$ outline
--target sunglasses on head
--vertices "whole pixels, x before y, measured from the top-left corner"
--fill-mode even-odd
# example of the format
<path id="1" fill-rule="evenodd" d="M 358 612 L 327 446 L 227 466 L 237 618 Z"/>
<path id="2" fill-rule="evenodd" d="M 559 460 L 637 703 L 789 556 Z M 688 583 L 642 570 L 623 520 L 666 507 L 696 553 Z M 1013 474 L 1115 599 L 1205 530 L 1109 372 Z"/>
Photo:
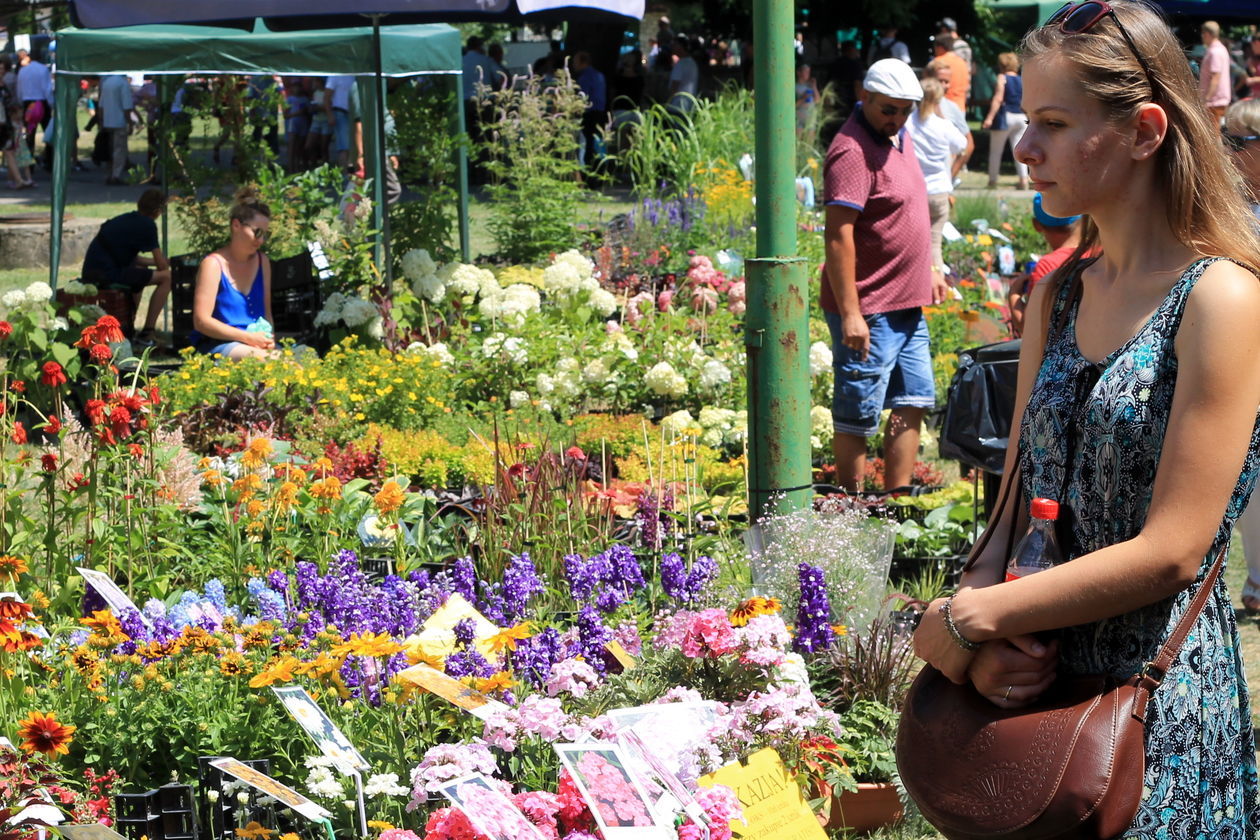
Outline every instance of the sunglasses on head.
<path id="1" fill-rule="evenodd" d="M 1231 151 L 1236 152 L 1242 151 L 1247 143 L 1250 141 L 1260 140 L 1260 135 L 1247 135 L 1243 136 L 1235 135 L 1223 132 L 1222 137 L 1226 145 Z"/>
<path id="2" fill-rule="evenodd" d="M 1069 2 L 1062 6 L 1047 19 L 1043 26 L 1058 25 L 1061 31 L 1067 34 L 1081 34 L 1087 32 L 1106 16 L 1111 18 L 1141 67 L 1149 85 L 1154 89 L 1154 78 L 1144 58 L 1120 20 L 1112 6 L 1104 0 L 1087 0 L 1083 2 Z"/>

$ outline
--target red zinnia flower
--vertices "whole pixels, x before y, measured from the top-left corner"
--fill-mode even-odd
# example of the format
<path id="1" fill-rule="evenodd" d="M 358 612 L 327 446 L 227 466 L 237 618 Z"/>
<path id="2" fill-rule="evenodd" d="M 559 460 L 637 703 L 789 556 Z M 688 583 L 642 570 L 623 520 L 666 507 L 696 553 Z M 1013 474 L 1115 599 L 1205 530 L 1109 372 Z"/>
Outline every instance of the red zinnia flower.
<path id="1" fill-rule="evenodd" d="M 6 339 L 13 333 L 13 327 L 8 321 L 0 321 L 0 340 Z"/>
<path id="2" fill-rule="evenodd" d="M 62 367 L 57 361 L 48 361 L 43 364 L 40 381 L 44 385 L 55 388 L 66 383 L 68 380 Z"/>
<path id="3" fill-rule="evenodd" d="M 114 316 L 108 315 L 103 315 L 98 320 L 95 326 L 96 338 L 98 342 L 107 344 L 122 341 L 125 337 L 119 322 Z"/>
<path id="4" fill-rule="evenodd" d="M 87 487 L 89 483 L 83 472 L 77 472 L 72 477 L 69 484 L 69 490 L 77 490 Z"/>
<path id="5" fill-rule="evenodd" d="M 575 445 L 565 450 L 565 455 L 576 460 L 586 460 L 587 456 L 581 448 Z"/>
<path id="6" fill-rule="evenodd" d="M 130 423 L 132 419 L 131 413 L 125 406 L 119 405 L 115 405 L 109 413 L 109 422 L 111 426 L 120 427 L 127 427 Z"/>
<path id="7" fill-rule="evenodd" d="M 43 470 L 50 473 L 55 472 L 57 468 L 57 456 L 52 453 L 45 453 L 41 458 L 41 465 Z"/>
<path id="8" fill-rule="evenodd" d="M 130 443 L 129 448 L 130 454 L 134 457 L 139 458 L 143 456 L 143 449 L 141 445 L 137 443 Z"/>
<path id="9" fill-rule="evenodd" d="M 102 365 L 107 364 L 112 360 L 113 355 L 108 345 L 100 343 L 94 343 L 89 350 L 89 355 L 92 362 Z"/>
<path id="10" fill-rule="evenodd" d="M 105 419 L 105 401 L 98 399 L 89 399 L 86 405 L 85 410 L 89 420 L 92 425 L 101 425 Z"/>
<path id="11" fill-rule="evenodd" d="M 15 444 L 27 444 L 27 434 L 22 422 L 20 421 L 15 422 L 14 430 L 11 436 L 11 438 Z"/>
<path id="12" fill-rule="evenodd" d="M 11 390 L 18 393 L 24 393 L 26 388 L 26 383 L 22 380 L 14 380 L 10 385 Z"/>
<path id="13" fill-rule="evenodd" d="M 49 415 L 48 419 L 44 426 L 44 431 L 48 434 L 54 435 L 59 433 L 63 426 L 62 423 L 56 415 Z"/>

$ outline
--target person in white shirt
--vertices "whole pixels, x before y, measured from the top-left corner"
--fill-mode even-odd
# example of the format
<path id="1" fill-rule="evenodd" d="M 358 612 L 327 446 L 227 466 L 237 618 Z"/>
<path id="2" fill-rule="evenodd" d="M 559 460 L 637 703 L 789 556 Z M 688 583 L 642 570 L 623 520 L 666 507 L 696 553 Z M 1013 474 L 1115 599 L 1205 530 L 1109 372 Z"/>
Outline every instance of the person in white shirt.
<path id="1" fill-rule="evenodd" d="M 932 264 L 934 272 L 943 272 L 942 230 L 949 216 L 953 179 L 961 167 L 959 157 L 966 148 L 966 140 L 954 125 L 940 114 L 939 105 L 944 93 L 944 87 L 934 78 L 921 79 L 923 98 L 905 126 L 913 137 L 913 147 L 927 186 L 931 231 Z"/>
<path id="2" fill-rule="evenodd" d="M 671 45 L 676 61 L 670 73 L 669 84 L 670 99 L 667 106 L 682 112 L 689 112 L 694 109 L 695 99 L 698 94 L 699 74 L 698 64 L 690 54 L 690 44 L 685 36 L 677 35 L 673 40 Z"/>
<path id="3" fill-rule="evenodd" d="M 337 160 L 338 166 L 343 168 L 348 164 L 351 135 L 350 100 L 351 89 L 355 86 L 355 76 L 347 75 L 327 76 L 324 103 L 327 122 L 332 134 L 332 151 Z"/>
<path id="4" fill-rule="evenodd" d="M 127 142 L 130 131 L 130 122 L 134 105 L 130 83 L 125 75 L 114 74 L 101 77 L 99 84 L 99 109 L 101 129 L 110 135 L 111 160 L 110 174 L 105 183 L 111 185 L 124 184 L 122 177 L 127 159 Z"/>

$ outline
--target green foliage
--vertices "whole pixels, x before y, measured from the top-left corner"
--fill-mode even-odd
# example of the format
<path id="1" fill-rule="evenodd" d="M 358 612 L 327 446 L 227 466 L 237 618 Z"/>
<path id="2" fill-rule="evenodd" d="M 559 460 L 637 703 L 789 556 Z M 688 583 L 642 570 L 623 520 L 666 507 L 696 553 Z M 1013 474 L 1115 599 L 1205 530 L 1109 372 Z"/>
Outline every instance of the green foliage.
<path id="1" fill-rule="evenodd" d="M 897 777 L 897 771 L 894 744 L 899 717 L 895 710 L 876 700 L 858 700 L 840 716 L 841 731 L 845 733 L 842 746 L 846 749 L 851 771 L 858 782 L 891 782 Z"/>
<path id="2" fill-rule="evenodd" d="M 394 114 L 397 147 L 401 151 L 399 176 L 403 183 L 416 186 L 423 196 L 418 200 L 400 202 L 390 208 L 391 248 L 396 262 L 411 248 L 424 248 L 439 261 L 451 259 L 456 253 L 456 214 L 458 207 L 456 154 L 459 146 L 467 143 L 467 137 L 453 133 L 451 107 L 462 107 L 454 91 L 440 86 L 438 82 L 403 84 L 389 93 L 391 110 Z"/>
<path id="3" fill-rule="evenodd" d="M 494 116 L 485 125 L 485 137 L 480 150 L 486 157 L 485 166 L 494 179 L 486 188 L 492 200 L 488 224 L 502 261 L 526 264 L 536 262 L 549 253 L 567 250 L 577 245 L 576 216 L 582 189 L 577 177 L 581 167 L 577 159 L 580 121 L 586 106 L 579 89 L 567 72 L 560 72 L 554 85 L 544 88 L 541 77 L 531 77 L 522 87 L 512 86 L 499 91 L 483 90 L 488 111 Z"/>

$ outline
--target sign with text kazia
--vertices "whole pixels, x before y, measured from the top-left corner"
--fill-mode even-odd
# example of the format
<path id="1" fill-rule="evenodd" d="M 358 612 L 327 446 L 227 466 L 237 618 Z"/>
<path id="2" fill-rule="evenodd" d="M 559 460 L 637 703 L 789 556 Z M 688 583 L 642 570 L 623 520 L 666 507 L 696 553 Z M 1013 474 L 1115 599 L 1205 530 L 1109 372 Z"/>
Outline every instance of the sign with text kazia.
<path id="1" fill-rule="evenodd" d="M 216 759 L 210 762 L 211 766 L 249 785 L 259 791 L 275 799 L 282 805 L 289 808 L 310 820 L 317 821 L 329 819 L 331 815 L 327 810 L 280 782 L 246 765 L 234 758 L 226 757 Z"/>
<path id="2" fill-rule="evenodd" d="M 351 775 L 355 772 L 367 772 L 371 768 L 359 752 L 310 695 L 301 686 L 272 686 L 273 691 L 293 717 L 309 735 L 323 754 L 332 760 L 343 774 Z"/>
<path id="3" fill-rule="evenodd" d="M 827 836 L 802 794 L 799 787 L 775 750 L 767 748 L 701 777 L 698 781 L 701 786 L 726 785 L 734 791 L 743 807 L 746 827 L 733 822 L 732 828 L 741 840 L 826 840 Z"/>

